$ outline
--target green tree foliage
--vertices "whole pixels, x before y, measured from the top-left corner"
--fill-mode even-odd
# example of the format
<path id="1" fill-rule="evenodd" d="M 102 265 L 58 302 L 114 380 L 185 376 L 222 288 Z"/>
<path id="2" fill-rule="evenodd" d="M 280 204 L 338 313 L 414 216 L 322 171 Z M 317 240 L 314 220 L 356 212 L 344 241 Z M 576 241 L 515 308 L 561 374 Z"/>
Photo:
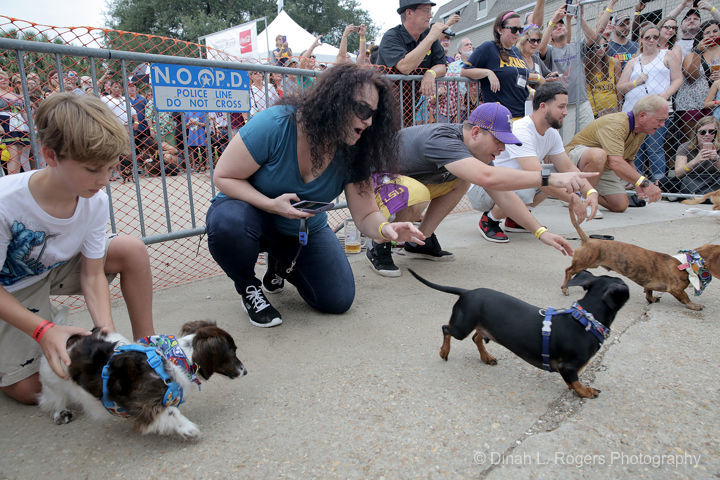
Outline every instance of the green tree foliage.
<path id="1" fill-rule="evenodd" d="M 120 30 L 164 36 L 194 42 L 200 37 L 215 32 L 265 16 L 270 23 L 277 15 L 277 8 L 275 0 L 108 0 L 108 21 L 111 26 Z M 294 20 L 309 32 L 323 35 L 323 41 L 337 46 L 346 25 L 365 23 L 368 27 L 368 40 L 373 39 L 378 30 L 374 25 L 367 11 L 361 9 L 357 0 L 285 0 L 285 9 Z M 348 47 L 351 51 L 357 49 L 357 36 L 351 36 Z"/>

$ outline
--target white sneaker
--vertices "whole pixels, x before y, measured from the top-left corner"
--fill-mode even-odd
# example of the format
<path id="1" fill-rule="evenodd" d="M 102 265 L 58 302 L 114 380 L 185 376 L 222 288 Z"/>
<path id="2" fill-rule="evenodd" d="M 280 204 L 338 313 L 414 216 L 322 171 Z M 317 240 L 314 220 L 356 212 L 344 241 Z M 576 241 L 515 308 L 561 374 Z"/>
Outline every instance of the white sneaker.
<path id="1" fill-rule="evenodd" d="M 594 217 L 592 218 L 595 219 L 600 219 L 604 218 L 604 215 L 602 211 L 598 208 Z"/>

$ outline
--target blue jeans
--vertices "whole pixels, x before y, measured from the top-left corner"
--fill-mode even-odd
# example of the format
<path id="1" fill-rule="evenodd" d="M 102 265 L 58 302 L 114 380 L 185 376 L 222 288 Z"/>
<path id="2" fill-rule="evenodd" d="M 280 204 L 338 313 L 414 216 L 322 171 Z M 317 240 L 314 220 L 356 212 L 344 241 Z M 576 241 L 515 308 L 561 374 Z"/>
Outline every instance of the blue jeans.
<path id="1" fill-rule="evenodd" d="M 667 130 L 667 125 L 663 125 L 653 135 L 648 135 L 639 149 L 634 161 L 635 166 L 639 173 L 646 175 L 647 171 L 645 167 L 646 163 L 646 159 L 649 164 L 650 178 L 653 182 L 661 178 L 665 177 L 666 171 L 666 163 L 664 147 L 665 137 Z"/>
<path id="2" fill-rule="evenodd" d="M 281 276 L 296 287 L 300 295 L 308 305 L 321 312 L 339 314 L 348 310 L 353 302 L 355 294 L 354 277 L 346 256 L 335 235 L 327 225 L 318 231 L 310 234 L 308 244 L 301 249 L 296 264 L 288 276 L 284 270 L 289 267 L 299 248 L 298 237 L 281 234 L 274 225 L 271 214 L 256 208 L 248 203 L 227 197 L 213 200 L 207 213 L 206 220 L 209 250 L 214 259 L 233 281 L 238 292 L 242 295 L 248 285 L 260 287 L 261 283 L 254 271 L 259 252 L 265 251 L 276 260 L 281 269 Z"/>

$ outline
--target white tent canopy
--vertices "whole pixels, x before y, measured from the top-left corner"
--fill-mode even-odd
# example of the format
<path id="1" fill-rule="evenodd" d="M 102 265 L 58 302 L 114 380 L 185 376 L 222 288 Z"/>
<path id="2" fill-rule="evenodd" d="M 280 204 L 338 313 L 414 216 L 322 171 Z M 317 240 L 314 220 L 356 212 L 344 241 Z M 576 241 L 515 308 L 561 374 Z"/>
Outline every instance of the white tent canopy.
<path id="1" fill-rule="evenodd" d="M 285 35 L 290 48 L 295 56 L 299 57 L 302 52 L 311 46 L 315 38 L 312 34 L 308 32 L 298 24 L 283 10 L 278 15 L 268 26 L 266 30 L 264 30 L 257 35 L 258 49 L 258 56 L 261 58 L 269 58 L 273 56 L 272 52 L 275 48 L 275 39 L 277 35 Z M 329 44 L 321 43 L 313 52 L 318 62 L 335 62 L 339 49 Z"/>

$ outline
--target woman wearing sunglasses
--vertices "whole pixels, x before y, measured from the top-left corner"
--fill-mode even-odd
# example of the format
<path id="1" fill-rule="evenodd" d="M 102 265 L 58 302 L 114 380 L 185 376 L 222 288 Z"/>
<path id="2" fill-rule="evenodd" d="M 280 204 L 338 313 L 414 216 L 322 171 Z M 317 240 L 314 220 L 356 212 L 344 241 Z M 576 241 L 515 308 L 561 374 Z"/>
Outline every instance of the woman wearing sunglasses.
<path id="1" fill-rule="evenodd" d="M 468 60 L 468 64 L 463 69 L 460 75 L 480 81 L 482 98 L 483 102 L 498 102 L 507 107 L 515 119 L 525 116 L 525 102 L 529 95 L 528 84 L 530 72 L 518 49 L 515 45 L 523 29 L 519 15 L 513 11 L 505 11 L 498 15 L 493 26 L 493 32 L 494 40 L 485 42 L 476 48 Z"/>
<path id="2" fill-rule="evenodd" d="M 529 70 L 529 86 L 533 89 L 537 87 L 545 82 L 545 77 L 551 73 L 550 69 L 539 59 L 538 50 L 542 35 L 541 31 L 537 25 L 531 24 L 523 27 L 523 33 L 518 41 L 517 46 Z M 525 109 L 525 114 L 528 115 L 532 113 L 532 93 L 526 102 Z"/>
<path id="3" fill-rule="evenodd" d="M 584 65 L 586 75 L 587 93 L 595 118 L 610 113 L 615 113 L 620 110 L 616 85 L 621 75 L 621 62 L 608 55 L 608 40 L 599 35 L 597 42 L 589 50 L 585 58 Z"/>
<path id="4" fill-rule="evenodd" d="M 214 173 L 214 181 L 222 193 L 215 198 L 207 213 L 208 246 L 213 257 L 232 280 L 253 325 L 261 327 L 272 327 L 282 323 L 280 314 L 269 302 L 263 292 L 275 293 L 281 290 L 286 280 L 295 286 L 305 302 L 320 312 L 340 314 L 351 307 L 355 293 L 354 278 L 345 254 L 335 235 L 328 225 L 326 213 L 312 214 L 292 207 L 298 201 L 330 202 L 344 192 L 351 216 L 362 233 L 378 242 L 389 240 L 423 242 L 424 235 L 409 222 L 388 223 L 378 209 L 372 187 L 371 171 L 396 172 L 398 111 L 391 85 L 375 71 L 348 63 L 333 67 L 321 75 L 314 87 L 282 98 L 281 104 L 264 110 L 254 115 L 232 140 L 221 156 Z M 268 252 L 268 268 L 261 283 L 253 271 L 260 251 Z"/>
<path id="5" fill-rule="evenodd" d="M 679 58 L 665 49 L 659 49 L 658 42 L 660 36 L 658 27 L 653 24 L 648 24 L 641 29 L 639 54 L 628 61 L 624 68 L 617 86 L 618 91 L 626 96 L 621 111 L 630 112 L 635 104 L 640 98 L 653 94 L 658 94 L 668 101 L 682 84 L 683 80 Z M 666 166 L 664 144 L 667 128 L 664 124 L 653 134 L 648 136 L 643 143 L 635 158 L 635 166 L 638 171 L 645 174 L 656 183 L 665 176 Z M 645 167 L 645 158 L 649 166 Z"/>
<path id="6" fill-rule="evenodd" d="M 720 138 L 718 134 L 720 122 L 712 116 L 706 116 L 697 121 L 694 134 L 688 142 L 683 144 L 678 148 L 675 163 L 675 170 L 676 178 L 671 181 L 664 181 L 660 188 L 670 193 L 681 193 L 702 195 L 720 189 L 720 157 L 717 153 L 720 149 Z"/>

